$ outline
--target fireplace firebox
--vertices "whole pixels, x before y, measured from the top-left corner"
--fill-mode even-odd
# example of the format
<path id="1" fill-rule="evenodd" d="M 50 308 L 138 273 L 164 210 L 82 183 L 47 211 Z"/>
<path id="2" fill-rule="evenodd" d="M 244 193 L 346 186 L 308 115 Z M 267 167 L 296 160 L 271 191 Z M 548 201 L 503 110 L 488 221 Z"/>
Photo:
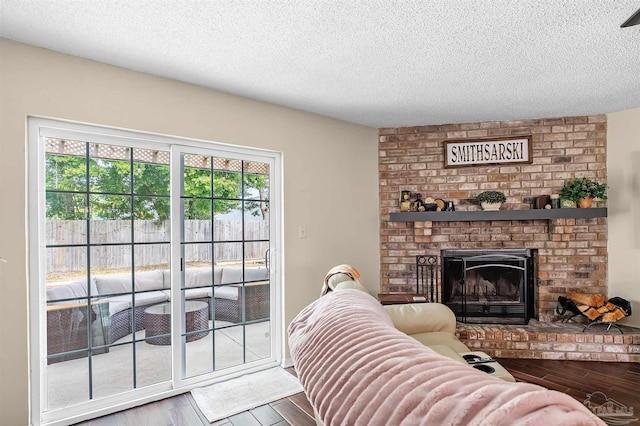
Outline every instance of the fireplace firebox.
<path id="1" fill-rule="evenodd" d="M 537 249 L 515 249 L 511 250 L 441 250 L 441 268 L 442 302 L 454 311 L 458 321 L 471 323 L 527 324 L 531 318 L 535 316 L 536 306 Z"/>

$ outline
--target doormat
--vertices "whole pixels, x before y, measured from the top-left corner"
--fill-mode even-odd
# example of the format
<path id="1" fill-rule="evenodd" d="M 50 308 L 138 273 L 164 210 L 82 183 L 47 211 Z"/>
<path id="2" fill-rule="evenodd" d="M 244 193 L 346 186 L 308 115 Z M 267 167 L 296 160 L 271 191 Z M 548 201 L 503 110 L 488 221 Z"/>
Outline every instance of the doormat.
<path id="1" fill-rule="evenodd" d="M 266 370 L 249 374 L 205 387 L 193 389 L 191 393 L 199 408 L 210 422 L 214 422 L 277 400 L 304 391 L 297 378 L 280 367 L 276 367 Z"/>

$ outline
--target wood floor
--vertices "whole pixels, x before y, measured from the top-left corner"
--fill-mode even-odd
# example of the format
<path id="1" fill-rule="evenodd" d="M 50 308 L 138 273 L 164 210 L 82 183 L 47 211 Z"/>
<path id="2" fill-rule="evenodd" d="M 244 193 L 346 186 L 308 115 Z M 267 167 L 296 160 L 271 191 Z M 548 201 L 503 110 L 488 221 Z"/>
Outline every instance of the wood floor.
<path id="1" fill-rule="evenodd" d="M 640 363 L 623 363 L 514 359 L 500 359 L 499 361 L 518 381 L 532 383 L 568 394 L 583 403 L 589 393 L 602 392 L 608 397 L 628 407 L 633 407 L 634 413 L 640 413 Z M 209 423 L 199 410 L 191 395 L 187 393 L 89 421 L 78 424 L 84 426 L 200 426 Z M 312 409 L 304 394 L 300 393 L 214 423 L 217 426 L 254 426 L 289 425 L 298 426 L 315 425 Z M 293 369 L 288 370 L 294 374 Z"/>

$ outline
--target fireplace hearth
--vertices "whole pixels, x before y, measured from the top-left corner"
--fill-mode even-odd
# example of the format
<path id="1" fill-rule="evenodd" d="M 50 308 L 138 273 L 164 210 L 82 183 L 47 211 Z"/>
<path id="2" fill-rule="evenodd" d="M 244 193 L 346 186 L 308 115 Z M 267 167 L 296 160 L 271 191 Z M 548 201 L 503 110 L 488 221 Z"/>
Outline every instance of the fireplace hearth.
<path id="1" fill-rule="evenodd" d="M 533 249 L 516 249 L 512 250 L 441 250 L 441 268 L 442 302 L 454 311 L 458 321 L 465 323 L 526 324 L 535 316 L 537 251 Z"/>

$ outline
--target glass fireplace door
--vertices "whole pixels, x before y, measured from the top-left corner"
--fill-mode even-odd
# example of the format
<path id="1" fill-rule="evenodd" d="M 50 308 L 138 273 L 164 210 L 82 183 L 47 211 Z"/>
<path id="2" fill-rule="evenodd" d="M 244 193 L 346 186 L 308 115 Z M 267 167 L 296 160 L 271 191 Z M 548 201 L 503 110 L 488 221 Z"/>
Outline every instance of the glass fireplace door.
<path id="1" fill-rule="evenodd" d="M 442 301 L 453 310 L 459 321 L 471 323 L 503 323 L 526 324 L 533 314 L 533 294 L 535 277 L 534 270 L 534 257 L 531 250 L 495 250 L 491 251 L 465 250 L 444 250 L 442 256 Z"/>

